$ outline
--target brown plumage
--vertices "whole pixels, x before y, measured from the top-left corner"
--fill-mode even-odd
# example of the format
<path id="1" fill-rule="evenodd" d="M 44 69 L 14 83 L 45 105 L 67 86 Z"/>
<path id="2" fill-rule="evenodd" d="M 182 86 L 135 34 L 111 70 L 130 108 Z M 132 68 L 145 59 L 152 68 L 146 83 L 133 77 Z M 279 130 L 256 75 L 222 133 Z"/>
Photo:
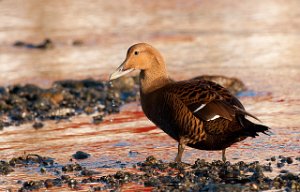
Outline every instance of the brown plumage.
<path id="1" fill-rule="evenodd" d="M 226 89 L 219 85 L 213 82 L 201 79 L 195 79 L 184 81 L 175 82 L 169 79 L 164 61 L 161 55 L 155 48 L 148 44 L 144 43 L 140 43 L 130 47 L 125 60 L 114 73 L 110 76 L 110 80 L 118 78 L 136 69 L 140 71 L 140 91 L 142 108 L 146 116 L 156 125 L 171 137 L 179 142 L 178 147 L 178 152 L 175 161 L 181 161 L 182 154 L 186 145 L 197 149 L 206 150 L 222 150 L 222 157 L 225 162 L 225 149 L 234 143 L 243 140 L 248 137 L 256 137 L 258 132 L 266 133 L 269 128 L 263 125 L 255 124 L 245 118 L 246 115 L 256 119 L 256 117 L 246 112 L 241 102 Z"/>

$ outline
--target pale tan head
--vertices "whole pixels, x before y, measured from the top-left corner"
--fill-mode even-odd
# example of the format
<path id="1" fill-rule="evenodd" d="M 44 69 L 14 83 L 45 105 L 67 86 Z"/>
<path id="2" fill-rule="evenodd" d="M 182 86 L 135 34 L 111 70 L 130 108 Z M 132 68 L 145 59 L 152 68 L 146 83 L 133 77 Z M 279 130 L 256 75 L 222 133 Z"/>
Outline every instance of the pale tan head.
<path id="1" fill-rule="evenodd" d="M 111 80 L 113 80 L 125 75 L 133 71 L 134 70 L 139 70 L 143 71 L 150 70 L 157 70 L 161 71 L 161 70 L 165 71 L 165 64 L 161 55 L 157 49 L 146 43 L 139 43 L 132 46 L 128 49 L 125 61 L 119 66 L 115 72 L 111 74 L 110 79 Z"/>

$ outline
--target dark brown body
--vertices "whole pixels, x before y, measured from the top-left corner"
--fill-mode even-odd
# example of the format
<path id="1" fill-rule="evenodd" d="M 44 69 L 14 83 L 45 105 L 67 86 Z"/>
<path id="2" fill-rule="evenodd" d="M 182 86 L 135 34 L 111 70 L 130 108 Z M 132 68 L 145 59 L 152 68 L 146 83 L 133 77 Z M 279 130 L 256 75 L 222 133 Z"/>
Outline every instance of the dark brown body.
<path id="1" fill-rule="evenodd" d="M 241 108 L 244 109 L 241 103 L 228 91 L 219 85 L 205 80 L 191 80 L 189 81 L 173 82 L 163 87 L 149 93 L 144 94 L 141 90 L 141 101 L 143 110 L 146 116 L 154 123 L 166 133 L 174 139 L 178 141 L 183 138 L 187 146 L 203 150 L 222 150 L 228 147 L 234 143 L 242 140 L 249 136 L 256 136 L 256 130 L 249 127 L 243 127 L 239 121 L 235 117 L 231 120 L 221 117 L 214 119 L 216 120 L 206 121 L 196 116 L 188 106 L 194 100 L 206 102 L 212 99 L 221 99 L 232 105 L 236 105 Z M 251 122 L 245 119 L 244 120 L 248 124 Z M 243 113 L 242 118 L 243 120 L 244 115 Z"/>

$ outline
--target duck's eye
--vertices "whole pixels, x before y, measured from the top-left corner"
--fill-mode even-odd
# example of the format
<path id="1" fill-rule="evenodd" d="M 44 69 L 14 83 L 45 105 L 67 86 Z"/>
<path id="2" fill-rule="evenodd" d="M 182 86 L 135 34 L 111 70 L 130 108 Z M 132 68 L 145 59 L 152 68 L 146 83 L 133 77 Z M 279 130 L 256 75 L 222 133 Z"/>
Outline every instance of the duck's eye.
<path id="1" fill-rule="evenodd" d="M 137 51 L 135 51 L 134 54 L 137 55 L 140 53 Z"/>

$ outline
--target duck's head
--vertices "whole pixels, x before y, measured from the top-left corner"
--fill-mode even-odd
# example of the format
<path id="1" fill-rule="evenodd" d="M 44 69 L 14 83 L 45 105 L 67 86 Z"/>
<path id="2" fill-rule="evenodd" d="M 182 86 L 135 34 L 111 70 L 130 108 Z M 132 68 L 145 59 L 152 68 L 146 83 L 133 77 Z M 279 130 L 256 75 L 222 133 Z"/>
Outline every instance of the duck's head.
<path id="1" fill-rule="evenodd" d="M 111 74 L 109 79 L 112 80 L 116 79 L 125 75 L 135 70 L 148 70 L 154 68 L 165 68 L 163 59 L 159 52 L 153 47 L 150 45 L 146 43 L 139 43 L 130 47 L 127 52 L 126 58 L 122 64 L 116 69 L 116 71 Z"/>

